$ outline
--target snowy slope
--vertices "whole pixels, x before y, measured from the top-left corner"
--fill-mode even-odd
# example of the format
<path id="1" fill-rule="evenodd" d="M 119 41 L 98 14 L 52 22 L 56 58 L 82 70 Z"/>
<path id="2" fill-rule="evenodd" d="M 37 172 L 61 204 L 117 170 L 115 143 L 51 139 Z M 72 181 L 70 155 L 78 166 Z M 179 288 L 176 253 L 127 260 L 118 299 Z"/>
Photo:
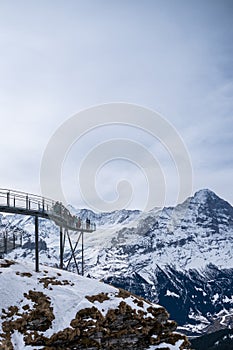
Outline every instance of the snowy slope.
<path id="1" fill-rule="evenodd" d="M 164 309 L 158 305 L 152 304 L 108 285 L 89 278 L 82 277 L 72 273 L 42 266 L 39 273 L 35 273 L 31 264 L 21 264 L 6 260 L 0 260 L 0 280 L 1 284 L 0 297 L 0 308 L 1 312 L 0 325 L 0 348 L 17 350 L 32 349 L 42 349 L 41 346 L 48 346 L 45 348 L 74 349 L 97 349 L 100 344 L 105 348 L 107 341 L 114 349 L 118 349 L 119 344 L 124 344 L 125 349 L 157 349 L 165 342 L 168 349 L 180 349 L 181 345 L 187 343 L 185 337 L 173 332 L 176 328 L 173 321 L 168 321 L 168 315 Z M 134 326 L 134 330 L 132 330 L 131 322 Z M 129 340 L 133 342 L 131 347 Z"/>

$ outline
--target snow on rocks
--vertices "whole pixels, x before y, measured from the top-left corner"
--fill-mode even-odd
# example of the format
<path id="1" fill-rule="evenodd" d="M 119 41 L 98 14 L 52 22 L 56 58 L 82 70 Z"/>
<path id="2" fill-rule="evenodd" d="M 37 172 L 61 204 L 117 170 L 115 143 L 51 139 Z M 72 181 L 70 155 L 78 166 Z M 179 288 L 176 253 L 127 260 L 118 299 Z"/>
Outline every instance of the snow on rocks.
<path id="1" fill-rule="evenodd" d="M 34 272 L 31 264 L 21 263 L 0 259 L 0 281 L 1 285 L 0 306 L 1 313 L 0 332 L 0 348 L 9 350 L 42 349 L 117 349 L 122 346 L 126 349 L 159 349 L 161 344 L 166 344 L 167 349 L 185 349 L 190 345 L 185 337 L 175 332 L 176 322 L 168 320 L 169 315 L 163 307 L 146 301 L 125 291 L 97 281 L 93 279 L 82 277 L 72 273 L 40 265 L 40 273 Z"/>

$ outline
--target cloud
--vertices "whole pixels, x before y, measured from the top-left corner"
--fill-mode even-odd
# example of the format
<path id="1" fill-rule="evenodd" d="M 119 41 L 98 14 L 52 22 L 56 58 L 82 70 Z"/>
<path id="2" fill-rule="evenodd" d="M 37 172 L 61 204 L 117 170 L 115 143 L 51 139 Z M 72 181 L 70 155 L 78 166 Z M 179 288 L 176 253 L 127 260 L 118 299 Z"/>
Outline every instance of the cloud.
<path id="1" fill-rule="evenodd" d="M 232 180 L 232 128 L 233 110 L 232 49 L 233 33 L 232 18 L 233 10 L 232 1 L 146 1 L 120 1 L 116 2 L 100 1 L 64 1 L 42 1 L 38 3 L 27 1 L 16 3 L 12 1 L 0 3 L 0 53 L 1 57 L 0 70 L 0 87 L 1 143 L 3 151 L 0 160 L 2 169 L 1 176 L 1 187 L 9 186 L 29 191 L 39 189 L 39 170 L 41 159 L 47 143 L 59 125 L 81 109 L 105 102 L 120 101 L 135 103 L 157 110 L 171 122 L 184 140 L 191 155 L 195 176 L 194 189 L 213 186 L 220 195 L 233 202 L 233 198 L 229 190 Z M 135 130 L 122 129 L 109 132 L 112 137 L 129 135 L 133 139 L 140 142 L 154 152 L 164 170 L 168 193 L 168 202 L 172 202 L 177 190 L 177 179 L 172 161 L 161 145 L 154 143 L 149 137 Z M 71 152 L 64 173 L 67 184 L 72 180 L 81 159 L 80 155 Z M 77 147 L 83 149 L 83 154 L 98 143 L 104 130 L 100 130 L 88 140 L 79 142 Z M 142 186 L 142 177 L 137 174 L 134 181 L 135 194 L 137 199 L 134 205 L 138 206 L 145 196 Z M 110 164 L 99 186 L 105 189 L 105 195 L 111 197 L 110 185 L 103 186 L 111 172 Z M 125 175 L 125 166 L 119 164 L 119 170 L 113 165 L 112 174 Z M 127 175 L 131 179 L 136 170 L 128 169 Z M 72 186 L 66 185 L 68 193 L 72 193 Z M 77 199 L 78 205 L 83 203 Z"/>

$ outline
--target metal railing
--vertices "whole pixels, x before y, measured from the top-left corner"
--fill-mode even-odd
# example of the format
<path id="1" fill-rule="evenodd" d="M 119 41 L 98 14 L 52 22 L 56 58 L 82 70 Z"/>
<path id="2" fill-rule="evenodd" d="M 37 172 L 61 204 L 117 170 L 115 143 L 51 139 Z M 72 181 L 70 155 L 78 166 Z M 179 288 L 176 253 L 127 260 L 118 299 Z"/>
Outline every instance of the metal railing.
<path id="1" fill-rule="evenodd" d="M 25 193 L 21 191 L 17 191 L 8 189 L 0 189 L 0 205 L 4 205 L 10 207 L 20 208 L 30 210 L 47 211 L 51 210 L 53 206 L 55 203 L 55 201 L 41 196 L 28 193 Z"/>
<path id="2" fill-rule="evenodd" d="M 37 195 L 9 189 L 0 189 L 0 211 L 1 207 L 8 208 L 14 208 L 17 213 L 17 208 L 21 214 L 23 210 L 24 211 L 30 214 L 30 212 L 42 217 L 46 216 L 52 220 L 56 223 L 64 225 L 72 230 L 76 230 L 95 231 L 96 227 L 95 223 L 91 223 L 88 219 L 84 222 L 82 221 L 74 215 L 72 215 L 66 207 L 60 202 L 52 200 L 48 198 Z"/>

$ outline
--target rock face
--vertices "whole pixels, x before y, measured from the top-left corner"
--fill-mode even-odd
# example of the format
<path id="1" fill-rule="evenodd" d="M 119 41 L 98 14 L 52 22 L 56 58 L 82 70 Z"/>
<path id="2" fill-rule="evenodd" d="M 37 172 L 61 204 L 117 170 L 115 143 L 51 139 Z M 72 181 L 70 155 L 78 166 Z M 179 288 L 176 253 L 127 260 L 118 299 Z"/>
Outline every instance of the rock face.
<path id="1" fill-rule="evenodd" d="M 156 293 L 157 297 L 155 299 L 155 292 L 152 284 L 135 273 L 124 278 L 118 277 L 110 277 L 106 279 L 106 283 L 111 283 L 117 287 L 124 288 L 138 295 L 141 295 L 152 301 L 158 301 L 169 311 L 171 318 L 176 320 L 179 325 L 185 325 L 182 329 L 187 331 L 188 334 L 198 334 L 201 332 L 211 332 L 222 328 L 233 327 L 233 318 L 232 307 L 233 301 L 232 297 L 233 293 L 233 269 L 219 269 L 215 266 L 210 264 L 206 267 L 204 271 L 198 271 L 193 269 L 188 271 L 178 271 L 173 267 L 167 267 L 162 269 L 157 266 L 154 275 L 154 282 L 156 286 Z"/>
<path id="2" fill-rule="evenodd" d="M 167 311 L 162 307 L 147 301 L 121 289 L 117 289 L 97 281 L 81 277 L 71 273 L 49 268 L 44 269 L 40 273 L 36 273 L 28 266 L 5 260 L 0 260 L 0 271 L 1 293 L 0 297 L 1 315 L 0 348 L 8 350 L 18 349 L 23 350 L 30 346 L 38 346 L 42 349 L 87 349 L 91 350 L 106 349 L 117 349 L 121 348 L 138 350 L 162 348 L 167 349 L 189 349 L 189 343 L 185 336 L 175 332 L 177 326 L 174 321 L 170 321 Z"/>
<path id="3" fill-rule="evenodd" d="M 196 338 L 192 339 L 191 344 L 192 344 L 192 348 L 198 350 L 232 350 L 233 348 L 233 329 L 225 329 L 219 331 Z"/>

